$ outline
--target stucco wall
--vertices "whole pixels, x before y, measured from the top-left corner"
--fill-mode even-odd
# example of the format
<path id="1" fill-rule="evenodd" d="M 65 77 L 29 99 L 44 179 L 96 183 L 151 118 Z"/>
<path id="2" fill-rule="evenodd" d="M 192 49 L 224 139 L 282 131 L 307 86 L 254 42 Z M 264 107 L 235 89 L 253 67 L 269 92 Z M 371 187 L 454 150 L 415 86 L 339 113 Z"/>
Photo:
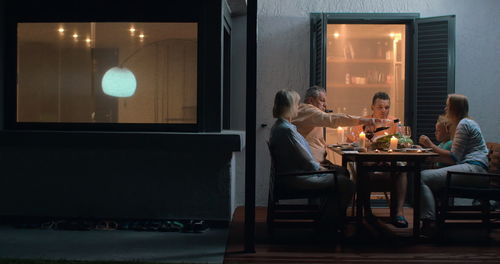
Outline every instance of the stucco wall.
<path id="1" fill-rule="evenodd" d="M 420 13 L 421 18 L 456 14 L 456 92 L 464 94 L 470 99 L 472 117 L 478 121 L 482 128 L 486 140 L 500 142 L 500 134 L 497 129 L 500 125 L 500 116 L 498 104 L 500 96 L 500 50 L 500 26 L 500 0 L 423 0 L 419 1 L 407 0 L 368 0 L 362 1 L 340 0 L 260 0 L 258 4 L 257 87 L 257 162 L 256 166 L 257 182 L 257 205 L 263 205 L 267 203 L 268 178 L 270 162 L 265 141 L 268 137 L 270 128 L 274 121 L 272 117 L 272 105 L 275 92 L 284 88 L 296 90 L 303 94 L 309 83 L 309 12 L 355 13 Z M 264 128 L 260 128 L 262 123 L 269 124 Z"/>

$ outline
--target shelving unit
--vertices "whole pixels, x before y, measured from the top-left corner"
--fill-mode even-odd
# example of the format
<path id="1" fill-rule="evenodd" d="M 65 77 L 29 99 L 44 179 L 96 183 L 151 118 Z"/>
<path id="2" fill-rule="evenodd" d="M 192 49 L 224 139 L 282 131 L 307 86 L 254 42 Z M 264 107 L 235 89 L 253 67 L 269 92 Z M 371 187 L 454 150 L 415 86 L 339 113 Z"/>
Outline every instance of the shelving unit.
<path id="1" fill-rule="evenodd" d="M 335 110 L 340 109 L 345 110 L 347 114 L 360 115 L 365 114 L 370 109 L 371 99 L 376 92 L 386 92 L 391 98 L 392 107 L 389 114 L 404 118 L 404 54 L 404 44 L 400 44 L 404 36 L 405 25 L 363 25 L 341 24 L 329 24 L 327 32 L 328 39 L 326 49 L 326 79 L 327 101 L 328 106 Z"/>
<path id="2" fill-rule="evenodd" d="M 394 62 L 393 60 L 379 59 L 349 59 L 336 57 L 328 56 L 327 58 L 327 62 L 330 63 L 385 63 L 390 64 Z"/>
<path id="3" fill-rule="evenodd" d="M 391 84 L 384 83 L 366 84 L 352 84 L 334 83 L 329 83 L 328 82 L 327 87 L 340 88 L 380 88 L 387 89 L 391 87 Z"/>

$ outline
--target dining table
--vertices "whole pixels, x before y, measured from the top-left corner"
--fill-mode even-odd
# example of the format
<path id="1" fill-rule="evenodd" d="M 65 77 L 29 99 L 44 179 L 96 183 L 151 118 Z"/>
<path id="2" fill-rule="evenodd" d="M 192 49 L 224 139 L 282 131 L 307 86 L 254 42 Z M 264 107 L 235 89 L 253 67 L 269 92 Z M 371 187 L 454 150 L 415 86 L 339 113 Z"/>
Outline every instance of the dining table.
<path id="1" fill-rule="evenodd" d="M 360 194 L 366 189 L 368 173 L 373 172 L 388 172 L 392 173 L 405 172 L 408 178 L 411 173 L 413 176 L 413 182 L 412 186 L 413 190 L 413 237 L 418 240 L 420 236 L 420 200 L 421 192 L 420 173 L 423 162 L 430 158 L 440 156 L 436 153 L 425 149 L 414 149 L 372 150 L 364 148 L 354 148 L 349 146 L 337 145 L 330 145 L 329 148 L 334 152 L 340 155 L 342 159 L 342 167 L 347 168 L 348 162 L 354 162 L 356 170 L 356 214 L 355 216 L 358 226 L 362 224 L 364 204 Z"/>

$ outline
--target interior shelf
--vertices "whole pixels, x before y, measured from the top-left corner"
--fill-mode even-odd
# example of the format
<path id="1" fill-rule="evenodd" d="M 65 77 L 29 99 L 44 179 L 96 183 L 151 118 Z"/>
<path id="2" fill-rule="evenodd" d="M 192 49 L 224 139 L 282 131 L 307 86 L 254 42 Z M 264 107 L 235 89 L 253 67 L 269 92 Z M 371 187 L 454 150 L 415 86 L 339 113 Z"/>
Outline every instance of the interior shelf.
<path id="1" fill-rule="evenodd" d="M 352 84 L 334 83 L 329 83 L 328 82 L 327 87 L 340 88 L 390 88 L 391 86 L 391 84 L 384 83 L 364 84 Z"/>
<path id="2" fill-rule="evenodd" d="M 383 63 L 390 64 L 394 62 L 393 60 L 379 59 L 349 59 L 333 57 L 327 57 L 327 62 L 332 63 Z"/>

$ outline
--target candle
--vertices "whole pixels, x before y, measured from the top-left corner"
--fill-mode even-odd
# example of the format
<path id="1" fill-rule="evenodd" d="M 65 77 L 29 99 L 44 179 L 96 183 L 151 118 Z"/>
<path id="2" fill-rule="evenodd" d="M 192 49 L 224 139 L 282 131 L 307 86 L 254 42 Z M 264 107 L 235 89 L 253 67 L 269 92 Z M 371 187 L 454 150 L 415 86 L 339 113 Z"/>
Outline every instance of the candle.
<path id="1" fill-rule="evenodd" d="M 337 138 L 338 144 L 340 144 L 344 142 L 344 130 L 343 128 L 339 126 L 337 129 Z"/>
<path id="2" fill-rule="evenodd" d="M 361 132 L 359 135 L 359 146 L 363 148 L 367 147 L 366 146 L 366 136 L 364 132 Z"/>
<path id="3" fill-rule="evenodd" d="M 390 140 L 390 145 L 389 149 L 397 149 L 398 141 L 398 139 L 394 136 L 392 136 Z"/>

